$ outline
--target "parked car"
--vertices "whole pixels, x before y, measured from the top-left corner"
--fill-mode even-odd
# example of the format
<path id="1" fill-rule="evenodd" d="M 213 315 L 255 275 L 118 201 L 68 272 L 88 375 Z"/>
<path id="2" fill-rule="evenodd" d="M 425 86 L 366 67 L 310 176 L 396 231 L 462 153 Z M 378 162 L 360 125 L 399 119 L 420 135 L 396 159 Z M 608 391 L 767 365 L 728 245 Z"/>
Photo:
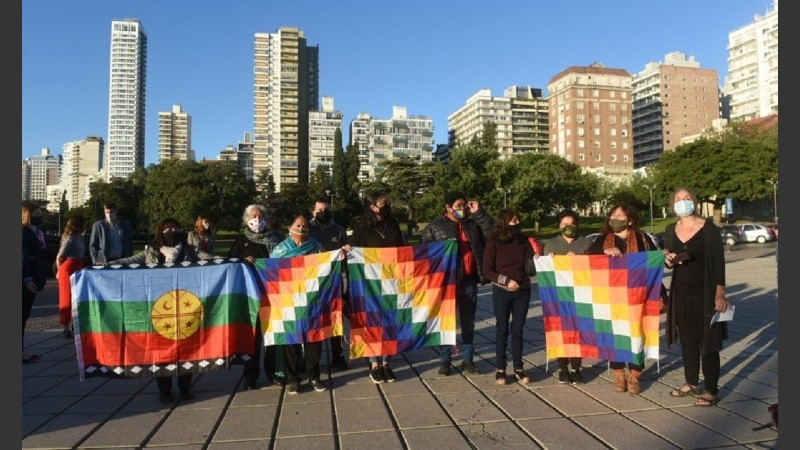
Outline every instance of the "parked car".
<path id="1" fill-rule="evenodd" d="M 761 224 L 753 223 L 748 223 L 744 224 L 738 224 L 742 235 L 742 240 L 745 242 L 755 242 L 762 243 L 774 240 L 775 236 L 769 228 Z"/>
<path id="2" fill-rule="evenodd" d="M 768 224 L 767 227 L 768 228 L 771 230 L 776 240 L 778 239 L 778 225 L 777 223 L 775 224 Z"/>
<path id="3" fill-rule="evenodd" d="M 724 244 L 731 250 L 735 245 L 742 243 L 742 235 L 740 229 L 737 225 L 721 225 L 719 228 L 722 239 Z"/>
<path id="4" fill-rule="evenodd" d="M 593 242 L 600 236 L 600 233 L 592 233 L 588 235 L 586 235 L 586 238 Z"/>
<path id="5" fill-rule="evenodd" d="M 659 249 L 664 249 L 664 233 L 653 234 L 646 232 L 654 242 L 655 242 Z M 591 241 L 595 241 L 600 235 L 600 233 L 591 233 L 585 237 Z"/>

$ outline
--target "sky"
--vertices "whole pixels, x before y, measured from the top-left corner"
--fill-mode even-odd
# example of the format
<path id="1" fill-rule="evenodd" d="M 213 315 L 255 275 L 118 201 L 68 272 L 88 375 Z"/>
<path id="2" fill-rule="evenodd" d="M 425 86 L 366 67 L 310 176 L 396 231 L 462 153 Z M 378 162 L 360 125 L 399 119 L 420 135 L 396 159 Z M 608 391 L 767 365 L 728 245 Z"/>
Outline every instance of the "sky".
<path id="1" fill-rule="evenodd" d="M 647 63 L 662 61 L 667 53 L 677 51 L 696 58 L 702 68 L 717 69 L 721 86 L 727 73 L 727 34 L 753 22 L 756 15 L 763 16 L 771 8 L 772 0 L 682 0 L 660 1 L 625 0 L 495 1 L 406 0 L 402 1 L 246 0 L 22 0 L 22 159 L 41 154 L 42 147 L 61 155 L 63 144 L 96 135 L 107 139 L 109 69 L 111 21 L 129 18 L 139 19 L 148 37 L 146 100 L 145 164 L 157 163 L 157 113 L 170 110 L 175 103 L 192 116 L 192 144 L 198 159 L 215 159 L 227 145 L 236 146 L 253 127 L 253 88 L 254 34 L 276 32 L 282 26 L 296 26 L 304 32 L 308 46 L 319 46 L 320 96 L 333 96 L 336 109 L 343 113 L 343 140 L 347 145 L 349 122 L 363 111 L 378 119 L 391 119 L 393 105 L 406 107 L 408 114 L 433 119 L 435 144 L 447 143 L 447 118 L 479 90 L 489 88 L 496 97 L 511 85 L 532 86 L 547 96 L 547 82 L 569 66 L 587 66 L 595 62 L 636 75 Z"/>

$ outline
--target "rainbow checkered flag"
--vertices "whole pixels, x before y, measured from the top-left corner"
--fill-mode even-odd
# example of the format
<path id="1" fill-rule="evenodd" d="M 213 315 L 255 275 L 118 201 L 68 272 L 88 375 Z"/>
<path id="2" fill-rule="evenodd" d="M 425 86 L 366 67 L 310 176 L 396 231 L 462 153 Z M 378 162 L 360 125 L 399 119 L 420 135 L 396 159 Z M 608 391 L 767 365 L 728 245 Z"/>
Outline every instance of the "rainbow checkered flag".
<path id="1" fill-rule="evenodd" d="M 319 342 L 332 336 L 341 336 L 343 332 L 342 311 L 342 270 L 343 256 L 340 250 L 301 256 L 277 258 L 260 258 L 255 261 L 256 272 L 265 286 L 265 296 L 262 300 L 259 314 L 265 345 L 299 344 L 309 342 Z"/>
<path id="2" fill-rule="evenodd" d="M 348 269 L 350 300 L 350 358 L 391 355 L 428 346 L 455 345 L 456 339 L 455 295 L 456 291 L 457 243 L 454 239 L 412 246 L 381 248 L 367 248 L 353 247 L 348 256 Z"/>
<path id="3" fill-rule="evenodd" d="M 548 359 L 562 357 L 584 357 L 641 364 L 647 359 L 659 359 L 659 338 L 660 294 L 665 256 L 660 250 L 627 254 L 616 258 L 603 255 L 571 255 L 541 256 L 535 260 L 542 306 Z"/>

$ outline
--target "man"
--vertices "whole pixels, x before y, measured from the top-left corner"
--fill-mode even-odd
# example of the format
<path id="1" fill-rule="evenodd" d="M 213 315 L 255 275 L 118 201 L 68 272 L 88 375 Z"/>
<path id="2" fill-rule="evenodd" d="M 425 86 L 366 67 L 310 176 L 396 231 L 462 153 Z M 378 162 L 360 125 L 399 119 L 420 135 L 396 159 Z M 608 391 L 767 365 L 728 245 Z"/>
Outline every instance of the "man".
<path id="1" fill-rule="evenodd" d="M 93 225 L 90 238 L 90 256 L 94 265 L 104 265 L 113 260 L 129 257 L 133 255 L 133 242 L 132 229 L 130 224 L 127 220 L 118 218 L 117 205 L 111 201 L 104 204 L 104 210 L 105 218 L 97 221 Z"/>
<path id="2" fill-rule="evenodd" d="M 310 222 L 310 235 L 321 243 L 327 252 L 339 249 L 346 244 L 346 234 L 345 229 L 334 221 L 327 200 L 321 198 L 317 198 L 312 209 L 312 218 Z M 349 364 L 343 354 L 343 336 L 332 336 L 330 339 L 330 345 L 332 361 L 331 362 L 332 366 L 341 370 L 345 370 L 349 369 Z M 347 301 L 348 297 L 346 278 L 345 273 L 343 298 L 344 304 L 344 315 L 347 316 Z M 342 266 L 346 269 L 346 265 Z"/>
<path id="3" fill-rule="evenodd" d="M 456 298 L 456 303 L 461 329 L 461 337 L 463 353 L 461 369 L 462 373 L 479 374 L 473 363 L 474 344 L 474 323 L 477 304 L 478 284 L 484 284 L 488 282 L 483 274 L 483 256 L 486 238 L 493 224 L 493 220 L 476 200 L 467 201 L 466 195 L 460 192 L 448 192 L 444 199 L 444 213 L 432 221 L 422 232 L 422 242 L 426 243 L 448 239 L 455 239 L 458 243 L 458 268 Z M 451 346 L 443 346 L 441 357 L 441 366 L 438 373 L 445 376 L 450 375 L 452 352 Z"/>

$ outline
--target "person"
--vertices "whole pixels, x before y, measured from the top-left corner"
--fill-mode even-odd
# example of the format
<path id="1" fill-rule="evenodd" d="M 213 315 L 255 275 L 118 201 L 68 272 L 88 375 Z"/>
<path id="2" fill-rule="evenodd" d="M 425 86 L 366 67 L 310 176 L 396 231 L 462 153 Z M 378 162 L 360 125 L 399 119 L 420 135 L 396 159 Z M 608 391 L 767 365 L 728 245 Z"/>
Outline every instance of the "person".
<path id="1" fill-rule="evenodd" d="M 154 264 L 175 263 L 187 261 L 196 263 L 199 259 L 193 247 L 187 244 L 185 232 L 178 221 L 173 218 L 165 218 L 158 223 L 152 245 L 133 256 L 109 261 L 107 265 Z M 159 392 L 159 400 L 163 403 L 171 403 L 175 401 L 172 391 L 172 376 L 157 376 L 156 380 Z M 182 374 L 177 376 L 177 383 L 179 390 L 179 399 L 184 401 L 193 399 L 195 394 L 191 393 L 192 374 Z"/>
<path id="2" fill-rule="evenodd" d="M 556 221 L 560 234 L 548 240 L 544 246 L 543 253 L 548 256 L 559 255 L 578 255 L 585 254 L 592 242 L 578 233 L 579 221 L 579 215 L 572 210 L 566 209 L 559 212 L 556 216 Z M 579 357 L 559 357 L 557 360 L 559 367 L 559 383 L 582 384 L 583 380 L 581 369 L 582 359 Z M 568 370 L 571 364 L 572 371 Z"/>
<path id="3" fill-rule="evenodd" d="M 259 204 L 251 204 L 246 207 L 242 216 L 243 233 L 238 236 L 229 249 L 228 257 L 241 259 L 251 265 L 259 258 L 268 258 L 273 247 L 282 240 L 283 236 L 279 232 L 267 228 L 267 215 L 266 208 Z M 259 390 L 258 382 L 259 374 L 259 356 L 263 350 L 263 357 L 264 367 L 267 377 L 267 384 L 285 384 L 283 349 L 282 346 L 263 346 L 263 337 L 260 320 L 257 320 L 253 356 L 244 366 L 245 390 Z"/>
<path id="4" fill-rule="evenodd" d="M 488 283 L 483 271 L 483 257 L 486 239 L 493 224 L 493 219 L 480 205 L 477 200 L 468 201 L 464 193 L 456 191 L 446 193 L 444 200 L 444 213 L 430 222 L 422 232 L 422 242 L 426 243 L 448 239 L 458 240 L 458 269 L 456 295 L 456 305 L 460 323 L 463 354 L 461 369 L 462 373 L 475 374 L 479 373 L 474 365 L 473 356 L 474 325 L 477 303 L 478 285 Z M 438 373 L 447 377 L 451 372 L 452 346 L 442 346 L 441 363 Z"/>
<path id="5" fill-rule="evenodd" d="M 200 214 L 195 221 L 194 229 L 189 231 L 187 238 L 187 243 L 194 247 L 196 253 L 204 259 L 211 259 L 215 253 L 215 231 L 211 226 L 211 221 L 207 216 Z"/>
<path id="6" fill-rule="evenodd" d="M 710 318 L 716 311 L 724 312 L 730 307 L 725 292 L 725 266 L 723 244 L 718 229 L 712 222 L 701 217 L 697 209 L 697 197 L 689 188 L 681 187 L 672 193 L 673 209 L 678 218 L 676 222 L 668 225 L 665 230 L 666 267 L 672 269 L 667 312 L 667 346 L 674 344 L 679 334 L 684 371 L 685 384 L 680 388 L 670 392 L 673 397 L 683 397 L 690 394 L 696 396 L 695 406 L 713 406 L 719 402 L 720 352 L 723 340 L 728 338 L 727 322 L 717 322 L 710 326 Z M 704 378 L 704 393 L 699 392 L 699 375 L 701 364 Z M 686 255 L 688 259 L 677 256 Z"/>
<path id="7" fill-rule="evenodd" d="M 285 344 L 286 370 L 286 390 L 288 394 L 295 394 L 299 392 L 300 375 L 302 362 L 304 363 L 310 386 L 317 392 L 324 392 L 328 388 L 320 377 L 320 365 L 322 342 L 305 342 L 301 344 Z M 275 246 L 271 253 L 270 258 L 276 258 L 291 257 L 319 253 L 326 251 L 320 242 L 309 235 L 309 220 L 301 213 L 295 215 L 289 228 L 289 235 L 282 241 Z"/>
<path id="8" fill-rule="evenodd" d="M 640 223 L 639 215 L 636 209 L 626 204 L 619 203 L 613 206 L 606 215 L 604 222 L 600 230 L 600 235 L 593 241 L 588 250 L 587 254 L 603 254 L 613 257 L 620 257 L 624 254 L 652 250 L 657 250 L 657 246 L 648 235 L 639 229 Z M 614 391 L 619 392 L 628 392 L 635 395 L 641 392 L 639 377 L 643 369 L 643 365 L 630 363 L 627 364 L 629 375 L 625 374 L 625 362 L 611 361 L 610 366 L 614 373 Z"/>
<path id="9" fill-rule="evenodd" d="M 353 233 L 348 240 L 348 244 L 344 248 L 349 252 L 353 246 L 374 248 L 387 247 L 397 247 L 406 245 L 403 235 L 398 222 L 392 214 L 391 207 L 384 193 L 380 191 L 375 191 L 368 194 L 363 200 L 365 208 L 363 212 L 356 222 Z M 390 365 L 391 355 L 369 356 L 370 372 L 369 376 L 373 383 L 377 384 L 396 381 L 396 377 Z"/>
<path id="10" fill-rule="evenodd" d="M 57 277 L 59 288 L 59 317 L 63 330 L 64 339 L 70 339 L 74 338 L 72 323 L 71 292 L 70 276 L 84 267 L 84 259 L 86 248 L 83 236 L 85 229 L 85 217 L 77 214 L 69 217 L 63 233 L 59 250 L 56 257 Z"/>
<path id="11" fill-rule="evenodd" d="M 104 204 L 104 210 L 105 218 L 97 221 L 93 225 L 90 237 L 90 256 L 94 265 L 104 265 L 109 261 L 129 257 L 133 255 L 133 244 L 132 229 L 130 224 L 127 220 L 119 218 L 116 204 L 112 202 L 108 202 Z"/>
<path id="12" fill-rule="evenodd" d="M 313 217 L 309 223 L 310 231 L 310 236 L 314 238 L 322 244 L 326 251 L 331 251 L 340 249 L 347 244 L 347 237 L 345 229 L 340 225 L 334 221 L 327 200 L 320 197 L 315 200 L 312 211 Z M 331 352 L 331 365 L 341 370 L 345 370 L 349 369 L 349 364 L 347 360 L 344 356 L 343 341 L 343 336 L 332 336 L 329 341 Z M 345 291 L 343 292 L 344 314 L 347 317 L 347 291 L 346 274 L 343 273 L 345 280 L 343 284 Z M 346 264 L 342 267 L 346 270 Z"/>
<path id="13" fill-rule="evenodd" d="M 502 385 L 506 384 L 507 346 L 509 331 L 509 318 L 511 318 L 511 352 L 513 369 L 516 380 L 522 384 L 526 384 L 530 381 L 523 368 L 522 350 L 523 346 L 523 330 L 530 303 L 531 291 L 531 283 L 530 276 L 526 270 L 526 259 L 534 257 L 532 245 L 523 233 L 518 213 L 512 209 L 503 209 L 498 215 L 490 232 L 483 256 L 483 273 L 492 283 L 492 301 L 495 317 L 495 346 L 497 370 L 495 376 L 496 383 Z"/>
<path id="14" fill-rule="evenodd" d="M 44 259 L 44 252 L 46 245 L 44 235 L 41 229 L 43 218 L 42 208 L 35 204 L 26 202 L 22 204 L 21 213 L 22 255 L 22 364 L 39 362 L 40 358 L 37 354 L 29 354 L 25 352 L 24 343 L 24 334 L 27 321 L 30 317 L 35 299 L 38 292 L 44 289 L 47 279 L 47 274 Z"/>

